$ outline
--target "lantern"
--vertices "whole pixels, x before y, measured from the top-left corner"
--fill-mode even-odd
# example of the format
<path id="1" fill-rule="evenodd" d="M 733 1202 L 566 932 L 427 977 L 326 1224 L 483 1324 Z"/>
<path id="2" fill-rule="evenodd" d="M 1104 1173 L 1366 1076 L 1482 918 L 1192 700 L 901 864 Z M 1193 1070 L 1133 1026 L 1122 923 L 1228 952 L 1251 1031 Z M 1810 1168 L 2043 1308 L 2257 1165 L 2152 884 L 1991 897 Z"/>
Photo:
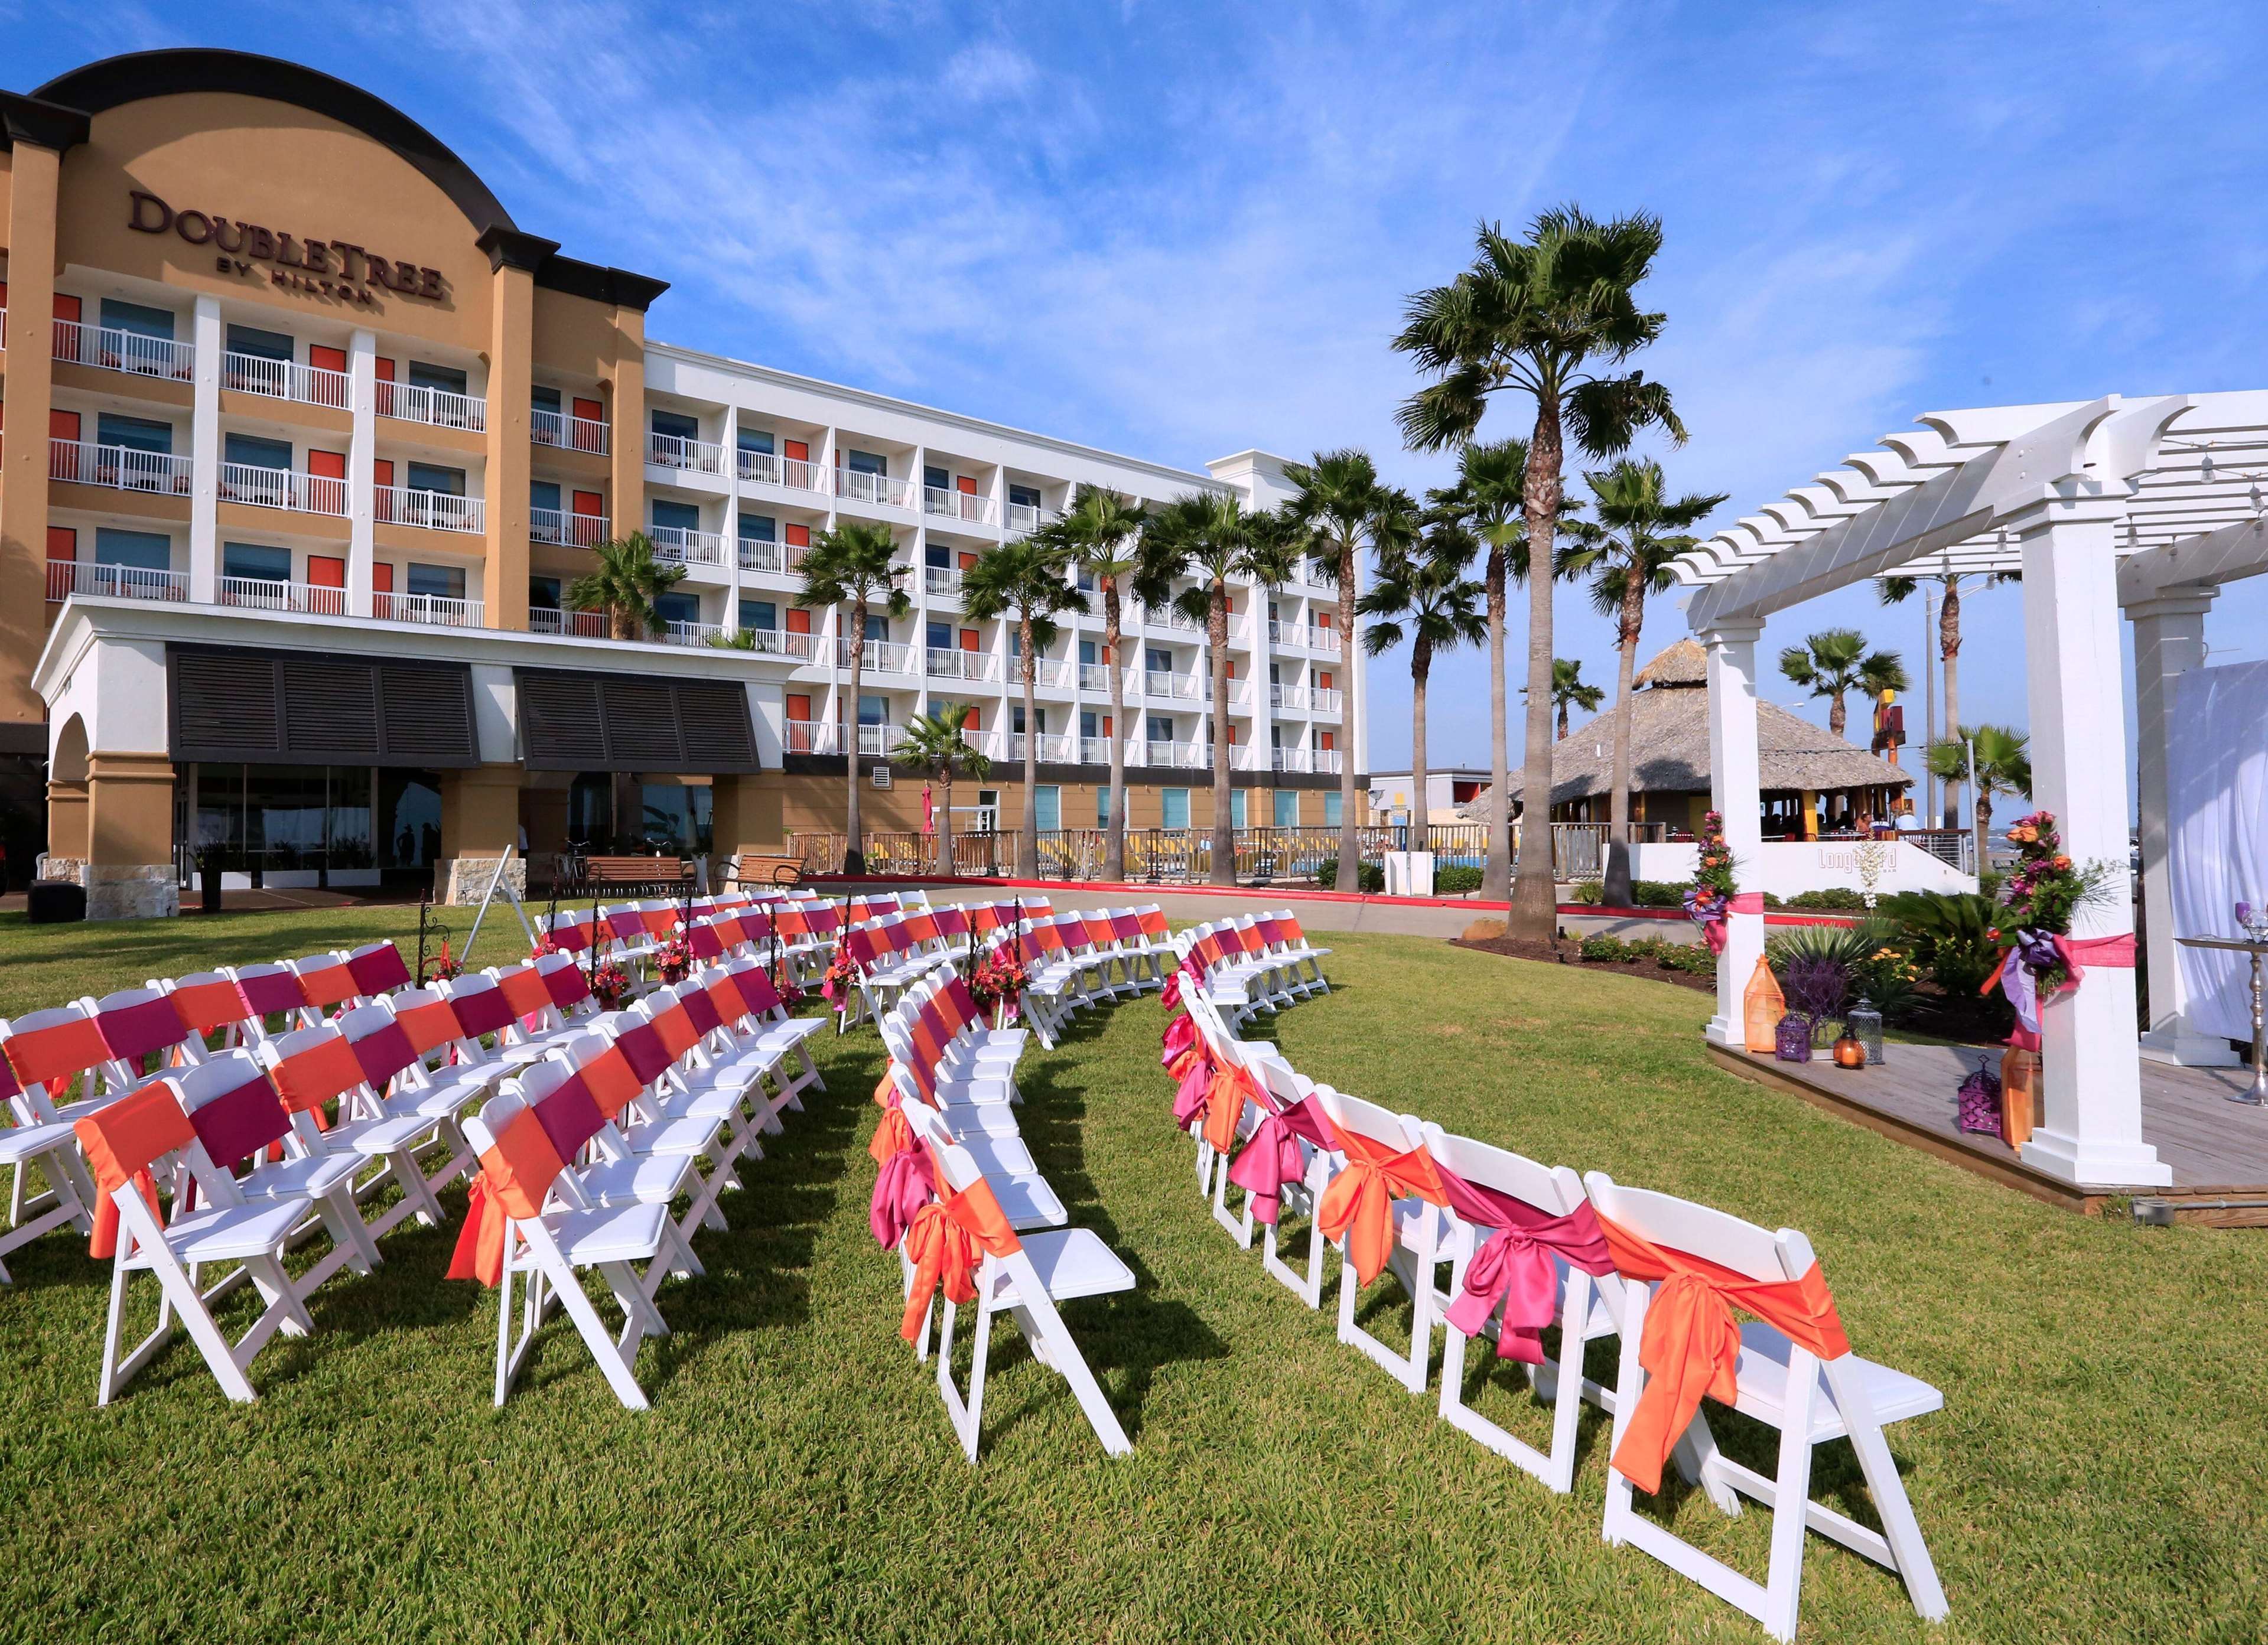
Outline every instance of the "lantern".
<path id="1" fill-rule="evenodd" d="M 1778 1026 L 1786 1010 L 1785 997 L 1764 958 L 1760 954 L 1744 995 L 1744 1044 L 1749 1054 L 1770 1054 L 1778 1053 Z"/>
<path id="2" fill-rule="evenodd" d="M 1775 1031 L 1775 1057 L 1781 1061 L 1805 1063 L 1810 1061 L 1813 1054 L 1811 1022 L 1801 1012 L 1789 1011 L 1779 1019 Z"/>
<path id="3" fill-rule="evenodd" d="M 2011 1148 L 2019 1148 L 2028 1140 L 2038 1120 L 2041 1061 L 2037 1053 L 2012 1048 L 2003 1055 L 2000 1074 L 2003 1089 L 2001 1136 Z"/>
<path id="4" fill-rule="evenodd" d="M 1884 1061 L 1883 1020 L 1880 1011 L 1873 1007 L 1871 1001 L 1863 995 L 1847 1015 L 1845 1034 L 1861 1044 L 1865 1051 L 1865 1063 L 1869 1066 L 1881 1066 Z"/>
<path id="5" fill-rule="evenodd" d="M 1837 1067 L 1852 1069 L 1862 1069 L 1867 1064 L 1867 1054 L 1864 1044 L 1846 1032 L 1833 1043 L 1832 1058 Z"/>

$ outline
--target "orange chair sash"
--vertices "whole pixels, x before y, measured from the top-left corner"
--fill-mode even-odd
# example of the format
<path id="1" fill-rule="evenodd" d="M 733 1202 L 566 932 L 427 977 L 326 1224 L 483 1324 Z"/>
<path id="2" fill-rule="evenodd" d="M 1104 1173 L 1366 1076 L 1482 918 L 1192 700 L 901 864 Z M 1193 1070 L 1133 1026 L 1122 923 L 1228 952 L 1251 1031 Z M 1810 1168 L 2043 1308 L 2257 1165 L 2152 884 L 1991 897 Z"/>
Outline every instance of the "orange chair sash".
<path id="1" fill-rule="evenodd" d="M 941 1286 L 947 1300 L 958 1305 L 974 1301 L 982 1253 L 1005 1257 L 1021 1249 L 989 1186 L 980 1178 L 967 1189 L 932 1201 L 917 1212 L 904 1235 L 903 1249 L 916 1269 L 901 1324 L 902 1338 L 916 1341 L 933 1296 Z"/>
<path id="2" fill-rule="evenodd" d="M 73 1126 L 85 1158 L 94 1172 L 98 1193 L 90 1254 L 99 1259 L 114 1255 L 120 1212 L 114 1194 L 130 1181 L 146 1200 L 154 1217 L 159 1211 L 156 1186 L 149 1167 L 153 1162 L 195 1140 L 195 1128 L 168 1087 L 154 1083 L 77 1120 Z"/>
<path id="3" fill-rule="evenodd" d="M 1249 1073 L 1240 1066 L 1226 1065 L 1215 1067 L 1206 1088 L 1203 1107 L 1203 1137 L 1217 1152 L 1226 1153 L 1233 1146 L 1247 1100 L 1259 1101 L 1260 1094 Z"/>
<path id="4" fill-rule="evenodd" d="M 540 1215 L 548 1190 L 565 1166 L 532 1107 L 517 1114 L 491 1148 L 481 1153 L 482 1169 L 471 1184 L 466 1220 L 445 1277 L 456 1280 L 475 1279 L 492 1289 L 501 1281 L 508 1219 L 531 1220 Z"/>
<path id="5" fill-rule="evenodd" d="M 894 1116 L 899 1103 L 897 1087 L 891 1069 L 887 1066 L 872 1094 L 872 1099 L 875 1105 L 886 1109 Z M 878 1159 L 883 1156 L 876 1155 Z"/>
<path id="6" fill-rule="evenodd" d="M 1705 1395 L 1728 1405 L 1735 1399 L 1740 1336 L 1735 1307 L 1783 1331 L 1792 1340 L 1826 1360 L 1851 1351 L 1831 1295 L 1816 1262 L 1797 1281 L 1760 1281 L 1689 1253 L 1662 1248 L 1602 1215 L 1597 1221 L 1617 1272 L 1631 1280 L 1661 1281 L 1648 1307 L 1638 1358 L 1649 1378 L 1611 1465 L 1640 1490 L 1658 1492 L 1662 1468 Z"/>
<path id="7" fill-rule="evenodd" d="M 1349 1162 L 1326 1189 L 1317 1211 L 1325 1237 L 1343 1241 L 1360 1283 L 1366 1287 L 1385 1266 L 1394 1245 L 1393 1205 L 1397 1199 L 1414 1196 L 1437 1207 L 1447 1204 L 1446 1192 L 1429 1154 L 1423 1146 L 1402 1153 L 1372 1139 L 1334 1128 L 1336 1142 Z"/>

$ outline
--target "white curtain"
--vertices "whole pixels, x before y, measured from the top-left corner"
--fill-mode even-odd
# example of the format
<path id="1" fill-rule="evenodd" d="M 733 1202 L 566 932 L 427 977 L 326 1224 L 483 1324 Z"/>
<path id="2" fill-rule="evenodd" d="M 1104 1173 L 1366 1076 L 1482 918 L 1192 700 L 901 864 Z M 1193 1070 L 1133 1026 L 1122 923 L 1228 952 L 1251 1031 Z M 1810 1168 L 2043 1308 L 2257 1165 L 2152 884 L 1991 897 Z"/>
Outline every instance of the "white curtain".
<path id="1" fill-rule="evenodd" d="M 2268 907 L 2268 662 L 2193 670 L 2176 680 L 2169 752 L 2169 874 L 2174 930 L 2177 936 L 2240 936 L 2232 909 L 2239 900 Z M 2252 1033 L 2249 958 L 2240 953 L 2178 947 L 2189 1019 L 2204 1034 L 2250 1041 Z"/>

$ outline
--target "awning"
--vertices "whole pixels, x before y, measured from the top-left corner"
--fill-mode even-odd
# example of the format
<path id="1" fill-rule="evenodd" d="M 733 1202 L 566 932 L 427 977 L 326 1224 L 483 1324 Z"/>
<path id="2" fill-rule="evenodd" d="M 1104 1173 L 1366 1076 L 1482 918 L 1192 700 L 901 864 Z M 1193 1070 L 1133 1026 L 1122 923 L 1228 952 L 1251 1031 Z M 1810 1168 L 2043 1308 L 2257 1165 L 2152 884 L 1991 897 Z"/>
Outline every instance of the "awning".
<path id="1" fill-rule="evenodd" d="M 523 761 L 529 771 L 622 772 L 747 775 L 761 770 L 746 688 L 738 683 L 581 671 L 515 669 Z"/>
<path id="2" fill-rule="evenodd" d="M 169 753 L 174 760 L 464 769 L 479 764 L 469 668 L 462 663 L 364 659 L 346 656 L 260 649 L 169 645 Z"/>

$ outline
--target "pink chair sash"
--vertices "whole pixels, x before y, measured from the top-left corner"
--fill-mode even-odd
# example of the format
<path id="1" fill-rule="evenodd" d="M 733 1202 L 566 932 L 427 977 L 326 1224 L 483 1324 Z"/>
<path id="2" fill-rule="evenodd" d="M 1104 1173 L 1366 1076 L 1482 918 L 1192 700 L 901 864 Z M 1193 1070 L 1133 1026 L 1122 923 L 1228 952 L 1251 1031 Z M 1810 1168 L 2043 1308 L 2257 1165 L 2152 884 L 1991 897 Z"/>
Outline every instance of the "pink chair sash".
<path id="1" fill-rule="evenodd" d="M 1320 1113 L 1304 1098 L 1287 1106 L 1266 1113 L 1251 1139 L 1229 1167 L 1229 1181 L 1248 1192 L 1255 1218 L 1273 1226 L 1278 1220 L 1282 1186 L 1302 1178 L 1300 1140 L 1329 1150 L 1336 1146 Z"/>
<path id="2" fill-rule="evenodd" d="M 1613 1264 L 1593 1208 L 1586 1202 L 1566 1216 L 1554 1215 L 1515 1197 L 1463 1179 L 1435 1161 L 1451 1208 L 1467 1221 L 1488 1226 L 1493 1230 L 1467 1266 L 1462 1291 L 1446 1313 L 1449 1323 L 1469 1337 L 1479 1336 L 1491 1316 L 1503 1311 L 1496 1355 L 1531 1364 L 1543 1363 L 1541 1332 L 1554 1322 L 1558 1292 L 1555 1256 L 1596 1277 L 1613 1273 Z"/>

